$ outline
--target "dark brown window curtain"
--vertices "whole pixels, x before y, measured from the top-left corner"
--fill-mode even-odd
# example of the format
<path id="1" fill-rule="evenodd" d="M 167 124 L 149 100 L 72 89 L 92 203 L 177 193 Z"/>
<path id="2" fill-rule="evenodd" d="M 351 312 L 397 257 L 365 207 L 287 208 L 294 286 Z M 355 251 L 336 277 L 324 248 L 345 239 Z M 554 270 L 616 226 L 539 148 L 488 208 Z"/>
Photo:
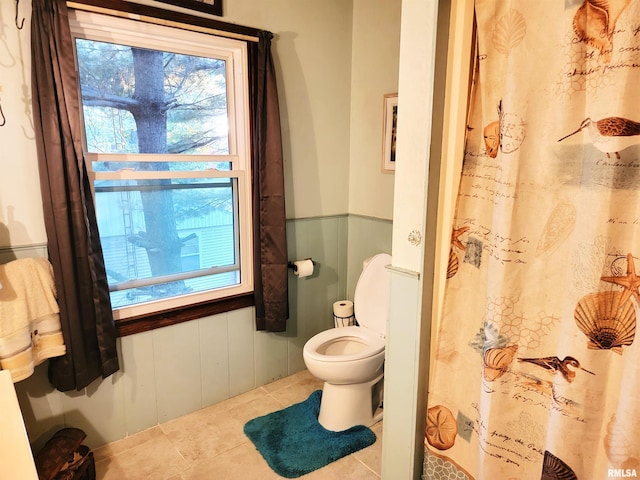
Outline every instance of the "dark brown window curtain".
<path id="1" fill-rule="evenodd" d="M 257 329 L 275 332 L 285 331 L 288 312 L 287 255 L 282 146 L 280 121 L 275 71 L 271 51 L 271 41 L 273 34 L 262 30 L 259 34 L 259 42 L 250 42 L 249 48 L 250 90 L 252 129 L 253 218 L 254 238 L 254 289 Z"/>
<path id="2" fill-rule="evenodd" d="M 53 385 L 60 391 L 80 390 L 99 377 L 105 378 L 119 369 L 116 347 L 116 335 L 89 180 L 83 159 L 82 148 L 79 103 L 72 43 L 65 0 L 32 0 L 32 83 L 34 120 L 46 232 L 47 232 L 49 257 L 54 270 L 63 333 L 67 352 L 65 356 L 49 359 L 49 378 Z"/>

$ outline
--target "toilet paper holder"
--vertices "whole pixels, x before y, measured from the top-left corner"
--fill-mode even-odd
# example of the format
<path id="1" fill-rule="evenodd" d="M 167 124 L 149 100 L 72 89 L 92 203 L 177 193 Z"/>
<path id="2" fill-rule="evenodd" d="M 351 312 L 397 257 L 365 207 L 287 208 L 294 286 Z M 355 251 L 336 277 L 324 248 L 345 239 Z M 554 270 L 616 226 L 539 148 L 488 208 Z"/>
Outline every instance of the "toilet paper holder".
<path id="1" fill-rule="evenodd" d="M 287 265 L 289 269 L 292 269 L 294 273 L 296 273 L 298 268 L 296 264 L 295 266 L 295 263 L 291 261 L 289 261 Z M 311 260 L 311 261 L 315 267 L 316 263 L 311 257 L 309 257 L 302 260 Z"/>

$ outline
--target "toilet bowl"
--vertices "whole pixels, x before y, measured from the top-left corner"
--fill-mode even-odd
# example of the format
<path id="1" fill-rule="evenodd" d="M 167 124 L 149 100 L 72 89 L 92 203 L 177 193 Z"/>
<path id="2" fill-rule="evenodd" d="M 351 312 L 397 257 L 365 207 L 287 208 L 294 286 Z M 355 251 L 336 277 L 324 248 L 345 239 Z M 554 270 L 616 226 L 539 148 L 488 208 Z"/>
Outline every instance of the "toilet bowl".
<path id="1" fill-rule="evenodd" d="M 391 256 L 387 254 L 378 254 L 364 262 L 364 267 L 356 286 L 354 298 L 354 313 L 359 326 L 333 328 L 319 333 L 306 342 L 303 349 L 303 357 L 308 370 L 315 376 L 324 381 L 319 417 L 319 423 L 328 430 L 341 431 L 356 425 L 370 426 L 382 419 L 383 372 L 386 337 L 386 323 L 388 315 L 390 285 L 386 266 L 391 263 Z"/>

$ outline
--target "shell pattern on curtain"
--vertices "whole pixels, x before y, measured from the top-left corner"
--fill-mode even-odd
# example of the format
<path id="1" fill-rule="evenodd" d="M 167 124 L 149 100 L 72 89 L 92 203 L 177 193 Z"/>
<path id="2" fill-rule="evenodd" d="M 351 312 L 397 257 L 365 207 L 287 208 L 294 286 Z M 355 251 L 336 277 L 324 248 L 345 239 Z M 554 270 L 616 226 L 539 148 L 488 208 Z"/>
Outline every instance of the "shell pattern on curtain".
<path id="1" fill-rule="evenodd" d="M 640 0 L 519 0 L 476 0 L 476 64 L 467 130 L 467 141 L 454 222 L 443 314 L 438 325 L 425 427 L 424 479 L 599 479 L 640 476 L 640 346 L 635 338 L 640 296 Z"/>

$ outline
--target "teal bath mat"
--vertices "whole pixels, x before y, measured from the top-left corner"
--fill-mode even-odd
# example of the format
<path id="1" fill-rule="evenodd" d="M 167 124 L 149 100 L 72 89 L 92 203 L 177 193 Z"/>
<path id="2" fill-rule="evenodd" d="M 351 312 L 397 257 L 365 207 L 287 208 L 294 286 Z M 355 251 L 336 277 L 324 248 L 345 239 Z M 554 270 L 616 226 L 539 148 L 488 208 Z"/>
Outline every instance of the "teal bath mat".
<path id="1" fill-rule="evenodd" d="M 320 468 L 343 457 L 373 444 L 376 440 L 375 434 L 367 427 L 359 425 L 341 432 L 328 431 L 318 423 L 318 417 L 322 390 L 316 390 L 305 401 L 247 422 L 244 427 L 245 434 L 249 437 L 271 468 L 278 474 L 287 478 L 296 478 Z"/>

